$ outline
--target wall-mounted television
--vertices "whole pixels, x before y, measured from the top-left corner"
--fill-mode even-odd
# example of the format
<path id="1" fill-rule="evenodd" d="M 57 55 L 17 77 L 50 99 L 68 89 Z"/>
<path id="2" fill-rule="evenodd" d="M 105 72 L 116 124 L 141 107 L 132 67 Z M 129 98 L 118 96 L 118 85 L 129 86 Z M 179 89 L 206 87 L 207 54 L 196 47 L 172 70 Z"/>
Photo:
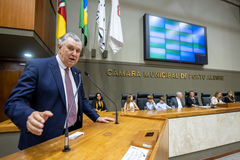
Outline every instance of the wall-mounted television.
<path id="1" fill-rule="evenodd" d="M 207 41 L 207 34 L 206 27 L 201 26 L 181 21 L 148 14 L 146 13 L 144 16 L 144 60 L 154 60 L 172 62 L 190 63 L 197 64 L 208 64 Z"/>

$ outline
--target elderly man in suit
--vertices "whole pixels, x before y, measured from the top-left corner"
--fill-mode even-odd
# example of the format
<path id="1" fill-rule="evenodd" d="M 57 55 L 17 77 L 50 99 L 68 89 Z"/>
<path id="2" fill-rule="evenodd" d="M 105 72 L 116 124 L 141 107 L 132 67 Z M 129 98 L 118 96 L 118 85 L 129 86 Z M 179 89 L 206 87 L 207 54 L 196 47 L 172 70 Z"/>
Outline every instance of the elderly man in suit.
<path id="1" fill-rule="evenodd" d="M 77 87 L 80 81 L 78 71 L 74 66 L 78 61 L 82 47 L 82 42 L 76 34 L 72 33 L 68 33 L 59 39 L 58 50 L 58 55 L 48 58 L 37 59 L 29 60 L 26 64 L 24 71 L 19 79 L 17 84 L 13 90 L 4 106 L 5 113 L 18 127 L 21 131 L 18 148 L 21 150 L 51 139 L 58 136 L 62 135 L 65 128 L 65 122 L 68 111 L 74 98 L 74 94 L 77 90 Z M 70 131 L 77 129 L 82 127 L 83 113 L 85 113 L 93 122 L 106 122 L 113 121 L 116 119 L 105 117 L 100 117 L 91 107 L 84 94 L 83 84 L 81 83 L 77 96 L 75 98 L 68 122 Z"/>
<path id="2" fill-rule="evenodd" d="M 176 92 L 176 95 L 178 96 L 171 98 L 170 104 L 171 108 L 173 106 L 175 106 L 175 108 L 183 108 L 184 106 L 182 99 L 182 93 L 180 92 Z"/>

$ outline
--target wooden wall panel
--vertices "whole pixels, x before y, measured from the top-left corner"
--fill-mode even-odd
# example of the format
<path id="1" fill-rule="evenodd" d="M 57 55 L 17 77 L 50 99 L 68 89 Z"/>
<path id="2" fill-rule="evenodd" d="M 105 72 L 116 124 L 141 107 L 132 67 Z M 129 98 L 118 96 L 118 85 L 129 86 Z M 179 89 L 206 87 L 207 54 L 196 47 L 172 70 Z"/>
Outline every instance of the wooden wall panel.
<path id="1" fill-rule="evenodd" d="M 33 30 L 34 29 L 34 25 L 35 5 L 35 0 L 0 0 L 0 27 L 20 28 L 21 29 Z"/>
<path id="2" fill-rule="evenodd" d="M 21 66 L 20 67 L 19 62 L 12 62 L 4 61 L 0 61 L 0 88 L 1 92 L 0 101 L 0 122 L 4 121 L 5 120 L 9 118 L 4 114 L 4 109 L 3 107 L 9 96 L 12 90 L 15 86 L 16 85 L 19 78 L 24 69 L 25 66 Z"/>
<path id="3" fill-rule="evenodd" d="M 51 0 L 51 2 L 55 11 L 57 12 L 58 7 L 57 9 L 58 6 L 57 5 L 57 0 Z"/>
<path id="4" fill-rule="evenodd" d="M 54 10 L 54 9 L 51 4 L 50 0 L 36 0 L 35 20 L 35 25 L 34 29 L 37 34 L 43 41 L 52 52 L 55 53 L 55 49 L 56 31 L 56 13 Z"/>

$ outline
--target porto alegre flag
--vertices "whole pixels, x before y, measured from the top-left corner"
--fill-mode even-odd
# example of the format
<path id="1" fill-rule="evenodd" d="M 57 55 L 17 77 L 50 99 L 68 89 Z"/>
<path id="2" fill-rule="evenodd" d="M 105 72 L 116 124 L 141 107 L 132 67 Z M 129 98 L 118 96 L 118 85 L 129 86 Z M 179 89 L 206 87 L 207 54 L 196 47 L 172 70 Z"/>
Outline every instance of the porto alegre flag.
<path id="1" fill-rule="evenodd" d="M 88 10 L 87 5 L 88 1 L 86 0 L 81 0 L 80 12 L 79 27 L 80 28 L 82 28 L 82 32 L 84 35 L 84 44 L 86 47 L 87 43 L 87 39 L 88 35 L 87 37 L 88 23 Z"/>
<path id="2" fill-rule="evenodd" d="M 105 46 L 106 30 L 106 22 L 105 7 L 105 0 L 98 0 L 98 6 L 96 18 L 96 21 L 98 25 L 98 44 L 102 52 L 105 50 Z"/>
<path id="3" fill-rule="evenodd" d="M 121 22 L 120 13 L 119 0 L 112 0 L 111 13 L 110 25 L 109 38 L 109 44 L 115 54 L 117 52 L 123 47 L 124 41 L 123 43 L 123 38 Z"/>
<path id="4" fill-rule="evenodd" d="M 56 38 L 58 39 L 64 35 L 65 34 L 66 34 L 67 21 L 66 6 L 66 0 L 60 0 L 58 6 L 58 21 L 57 25 Z"/>

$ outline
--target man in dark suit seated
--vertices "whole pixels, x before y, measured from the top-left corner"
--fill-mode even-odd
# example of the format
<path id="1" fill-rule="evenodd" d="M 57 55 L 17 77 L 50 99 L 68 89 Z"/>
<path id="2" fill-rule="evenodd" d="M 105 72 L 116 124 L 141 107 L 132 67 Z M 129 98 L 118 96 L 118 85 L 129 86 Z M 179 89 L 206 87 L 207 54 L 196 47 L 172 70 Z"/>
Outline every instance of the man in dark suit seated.
<path id="1" fill-rule="evenodd" d="M 175 106 L 175 108 L 183 108 L 184 106 L 182 99 L 182 93 L 181 92 L 177 92 L 176 95 L 178 96 L 171 98 L 170 103 L 171 108 L 173 106 Z"/>
<path id="2" fill-rule="evenodd" d="M 29 60 L 26 64 L 24 71 L 19 79 L 17 84 L 13 90 L 4 106 L 5 113 L 21 131 L 21 133 L 18 147 L 22 150 L 53 138 L 62 135 L 65 128 L 65 124 L 66 116 L 73 100 L 78 85 L 81 80 L 79 79 L 78 70 L 74 66 L 78 61 L 82 47 L 82 42 L 76 34 L 72 33 L 68 33 L 59 39 L 58 50 L 58 55 L 48 58 Z M 85 113 L 93 122 L 104 122 L 115 121 L 115 119 L 106 117 L 100 117 L 92 108 L 85 97 L 84 93 L 83 84 L 81 83 L 78 93 L 73 104 L 72 110 L 71 110 L 68 122 L 70 131 L 77 129 L 82 127 L 83 113 Z"/>

